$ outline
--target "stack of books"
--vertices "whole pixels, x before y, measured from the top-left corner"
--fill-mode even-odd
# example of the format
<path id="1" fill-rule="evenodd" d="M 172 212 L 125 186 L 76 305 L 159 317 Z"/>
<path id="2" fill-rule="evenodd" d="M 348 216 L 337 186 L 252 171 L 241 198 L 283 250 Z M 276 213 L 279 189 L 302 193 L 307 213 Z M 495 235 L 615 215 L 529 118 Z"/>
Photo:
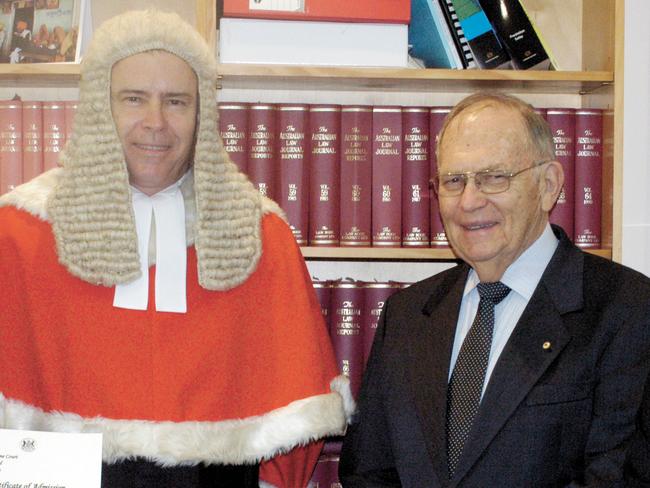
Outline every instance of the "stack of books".
<path id="1" fill-rule="evenodd" d="M 412 0 L 412 19 L 409 29 L 410 54 L 422 67 L 431 68 L 474 69 L 553 69 L 555 65 L 539 34 L 519 0 Z"/>
<path id="2" fill-rule="evenodd" d="M 438 202 L 429 187 L 429 180 L 437 174 L 436 137 L 451 107 L 424 107 L 317 104 L 253 104 L 223 101 L 220 105 L 220 135 L 232 159 L 264 195 L 277 201 L 285 212 L 297 242 L 302 246 L 448 247 L 447 238 L 439 215 Z M 561 225 L 578 246 L 598 249 L 601 245 L 601 183 L 603 151 L 601 110 L 538 108 L 538 112 L 545 116 L 554 134 L 556 159 L 564 165 L 565 187 L 551 215 L 552 222 Z"/>
<path id="3" fill-rule="evenodd" d="M 410 18 L 410 0 L 223 0 L 223 14 L 219 27 L 219 58 L 222 63 L 275 64 L 292 65 L 387 67 L 406 67 L 408 56 L 408 25 Z"/>
<path id="4" fill-rule="evenodd" d="M 345 279 L 327 281 L 314 280 L 313 285 L 320 304 L 322 313 L 332 341 L 339 372 L 349 378 L 352 394 L 357 399 L 362 379 L 382 310 L 387 299 L 395 292 L 410 285 L 410 283 L 392 281 L 388 282 L 368 282 Z M 341 446 L 341 438 L 334 437 L 326 440 L 308 488 L 339 487 L 338 468 Z"/>
<path id="5" fill-rule="evenodd" d="M 58 166 L 60 153 L 71 136 L 73 119 L 77 106 L 77 101 L 24 101 L 17 98 L 0 102 L 0 195 L 33 178 L 43 172 Z"/>

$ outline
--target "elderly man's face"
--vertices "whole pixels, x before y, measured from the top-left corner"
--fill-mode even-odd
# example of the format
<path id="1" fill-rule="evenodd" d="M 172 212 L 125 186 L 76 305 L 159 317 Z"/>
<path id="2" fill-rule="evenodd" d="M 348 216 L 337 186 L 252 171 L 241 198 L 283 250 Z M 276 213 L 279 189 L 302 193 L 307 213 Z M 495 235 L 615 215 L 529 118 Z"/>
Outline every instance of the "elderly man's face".
<path id="1" fill-rule="evenodd" d="M 198 84 L 196 74 L 184 60 L 166 51 L 151 51 L 133 55 L 117 62 L 113 67 L 111 77 L 111 110 L 118 134 L 123 147 L 131 184 L 148 195 L 152 195 L 177 181 L 187 170 L 193 156 L 198 105 Z"/>
<path id="2" fill-rule="evenodd" d="M 440 210 L 448 238 L 457 255 L 470 264 L 478 273 L 481 281 L 496 281 L 500 279 L 504 271 L 521 253 L 531 245 L 542 232 L 547 222 L 547 214 L 554 202 L 552 183 L 546 181 L 545 173 L 547 165 L 525 172 L 511 180 L 509 190 L 496 194 L 483 194 L 475 185 L 473 180 L 469 180 L 462 194 L 457 196 L 439 196 Z M 450 124 L 440 144 L 439 157 L 439 173 L 460 173 L 468 171 L 475 172 L 488 169 L 497 169 L 515 172 L 530 166 L 535 162 L 527 147 L 523 122 L 518 114 L 509 109 L 480 106 L 467 109 Z"/>

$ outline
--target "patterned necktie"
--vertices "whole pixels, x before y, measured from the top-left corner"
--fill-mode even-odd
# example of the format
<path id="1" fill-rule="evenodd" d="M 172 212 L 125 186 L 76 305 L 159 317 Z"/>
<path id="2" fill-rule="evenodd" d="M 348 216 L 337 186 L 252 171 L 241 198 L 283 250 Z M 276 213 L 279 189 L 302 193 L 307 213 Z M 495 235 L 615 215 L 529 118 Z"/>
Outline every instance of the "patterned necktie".
<path id="1" fill-rule="evenodd" d="M 511 289 L 499 281 L 489 283 L 479 283 L 477 286 L 480 298 L 477 314 L 469 331 L 463 342 L 448 386 L 447 403 L 447 418 L 446 429 L 449 478 L 452 478 L 456 469 L 479 406 L 489 359 L 494 327 L 494 307 L 506 297 Z"/>

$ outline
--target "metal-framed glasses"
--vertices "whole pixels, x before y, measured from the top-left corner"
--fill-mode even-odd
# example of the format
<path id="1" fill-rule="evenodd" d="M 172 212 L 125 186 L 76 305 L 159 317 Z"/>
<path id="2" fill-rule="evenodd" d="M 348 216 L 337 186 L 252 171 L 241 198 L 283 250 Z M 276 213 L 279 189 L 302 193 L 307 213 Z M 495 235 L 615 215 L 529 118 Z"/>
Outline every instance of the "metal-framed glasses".
<path id="1" fill-rule="evenodd" d="M 544 160 L 533 164 L 533 165 L 516 172 L 512 172 L 504 170 L 488 169 L 476 172 L 448 173 L 442 173 L 430 180 L 437 195 L 441 197 L 449 197 L 458 196 L 462 194 L 469 180 L 473 179 L 478 190 L 485 194 L 497 194 L 507 191 L 510 187 L 511 179 L 525 172 L 538 167 L 552 160 Z"/>

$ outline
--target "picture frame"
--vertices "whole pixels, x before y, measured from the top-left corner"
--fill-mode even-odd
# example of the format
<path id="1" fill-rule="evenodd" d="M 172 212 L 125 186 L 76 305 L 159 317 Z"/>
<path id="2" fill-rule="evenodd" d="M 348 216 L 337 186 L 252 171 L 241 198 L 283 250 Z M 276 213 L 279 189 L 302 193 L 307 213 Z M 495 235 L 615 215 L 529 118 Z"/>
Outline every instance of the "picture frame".
<path id="1" fill-rule="evenodd" d="M 0 12 L 0 63 L 22 64 L 37 63 L 79 63 L 81 55 L 80 48 L 84 30 L 83 21 L 88 21 L 84 11 L 89 5 L 89 0 L 2 0 Z"/>

